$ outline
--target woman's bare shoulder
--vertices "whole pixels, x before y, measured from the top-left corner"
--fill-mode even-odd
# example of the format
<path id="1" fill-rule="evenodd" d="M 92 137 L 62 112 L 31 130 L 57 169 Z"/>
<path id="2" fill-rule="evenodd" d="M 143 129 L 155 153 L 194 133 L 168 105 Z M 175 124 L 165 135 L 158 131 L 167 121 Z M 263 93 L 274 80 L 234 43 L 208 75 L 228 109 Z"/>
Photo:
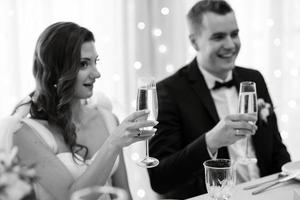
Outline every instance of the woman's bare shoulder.
<path id="1" fill-rule="evenodd" d="M 39 139 L 35 133 L 34 134 L 35 130 L 26 123 L 22 123 L 22 125 L 14 134 L 14 139 L 20 139 L 20 141 L 30 141 L 34 139 Z"/>
<path id="2" fill-rule="evenodd" d="M 74 181 L 72 177 L 69 172 L 64 165 L 57 157 L 53 151 L 44 143 L 42 138 L 37 134 L 33 128 L 28 125 L 29 124 L 24 123 L 22 127 L 14 134 L 14 145 L 18 147 L 18 157 L 21 163 L 27 165 L 34 165 L 39 178 L 38 182 L 52 194 L 57 196 L 59 194 L 64 193 L 68 190 L 67 186 L 68 186 Z"/>

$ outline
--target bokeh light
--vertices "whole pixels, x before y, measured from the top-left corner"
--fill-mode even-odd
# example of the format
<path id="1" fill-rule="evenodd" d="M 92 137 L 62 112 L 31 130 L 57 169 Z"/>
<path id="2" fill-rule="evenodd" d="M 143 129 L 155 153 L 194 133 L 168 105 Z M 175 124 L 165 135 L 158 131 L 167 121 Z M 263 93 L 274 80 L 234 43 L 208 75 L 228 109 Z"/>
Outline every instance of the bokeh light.
<path id="1" fill-rule="evenodd" d="M 164 7 L 161 9 L 161 13 L 164 15 L 168 15 L 170 12 L 170 11 L 168 7 Z"/>
<path id="2" fill-rule="evenodd" d="M 146 26 L 144 22 L 139 22 L 137 25 L 138 29 L 142 30 L 145 29 Z"/>
<path id="3" fill-rule="evenodd" d="M 168 50 L 167 49 L 166 45 L 162 44 L 160 45 L 159 45 L 158 49 L 160 53 L 164 53 Z"/>

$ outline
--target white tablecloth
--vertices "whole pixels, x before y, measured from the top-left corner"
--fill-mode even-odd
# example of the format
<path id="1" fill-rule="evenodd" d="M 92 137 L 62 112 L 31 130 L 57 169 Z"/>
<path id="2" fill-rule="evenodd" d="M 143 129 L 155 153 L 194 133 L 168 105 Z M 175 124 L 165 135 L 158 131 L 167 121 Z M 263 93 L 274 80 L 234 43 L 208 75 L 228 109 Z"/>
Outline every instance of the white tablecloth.
<path id="1" fill-rule="evenodd" d="M 261 182 L 263 182 L 267 180 L 275 179 L 278 175 L 279 174 L 275 174 L 245 183 L 237 185 L 233 190 L 233 196 L 229 199 L 232 200 L 296 200 L 295 197 L 296 192 L 300 192 L 300 181 L 292 180 L 280 184 L 268 189 L 260 194 L 254 195 L 250 194 L 257 189 L 246 190 L 242 189 L 246 186 Z M 208 200 L 210 199 L 207 193 L 193 198 L 188 199 L 191 200 Z"/>

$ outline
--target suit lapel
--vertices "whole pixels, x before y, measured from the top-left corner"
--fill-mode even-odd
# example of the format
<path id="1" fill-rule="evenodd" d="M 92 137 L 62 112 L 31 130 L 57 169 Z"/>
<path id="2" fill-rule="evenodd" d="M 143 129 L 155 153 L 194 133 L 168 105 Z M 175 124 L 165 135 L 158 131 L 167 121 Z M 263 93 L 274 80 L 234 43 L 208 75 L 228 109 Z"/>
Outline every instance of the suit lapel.
<path id="1" fill-rule="evenodd" d="M 232 74 L 234 82 L 235 87 L 237 90 L 238 95 L 239 93 L 240 83 L 244 81 L 241 77 L 237 69 L 235 67 L 233 70 L 233 74 Z"/>
<path id="2" fill-rule="evenodd" d="M 206 108 L 208 112 L 213 119 L 216 124 L 219 120 L 219 119 L 215 105 L 210 92 L 205 81 L 203 76 L 198 67 L 198 65 L 196 59 L 194 59 L 187 69 L 187 78 L 189 81 L 189 83 L 190 85 L 199 97 L 199 98 L 203 104 Z"/>
<path id="3" fill-rule="evenodd" d="M 205 81 L 204 77 L 198 67 L 198 66 L 197 62 L 196 57 L 189 66 L 187 70 L 187 78 L 189 81 L 191 87 L 192 87 L 199 97 L 204 106 L 206 107 L 208 112 L 214 120 L 216 124 L 219 120 L 219 117 L 217 113 L 216 107 L 214 103 L 213 99 Z M 245 81 L 242 77 L 239 72 L 236 68 L 234 68 L 233 73 L 233 77 L 235 88 L 236 88 L 238 93 L 239 93 L 239 89 L 241 81 Z"/>

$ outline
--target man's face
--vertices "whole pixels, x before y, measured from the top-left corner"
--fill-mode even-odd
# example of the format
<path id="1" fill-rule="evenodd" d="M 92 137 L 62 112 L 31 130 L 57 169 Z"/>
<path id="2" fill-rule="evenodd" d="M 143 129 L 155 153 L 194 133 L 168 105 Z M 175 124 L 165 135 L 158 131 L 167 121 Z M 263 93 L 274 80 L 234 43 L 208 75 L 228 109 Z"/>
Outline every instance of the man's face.
<path id="1" fill-rule="evenodd" d="M 204 14 L 202 25 L 198 33 L 191 34 L 190 37 L 192 44 L 198 52 L 199 61 L 201 66 L 209 72 L 214 75 L 220 78 L 225 79 L 227 76 L 228 72 L 234 68 L 236 58 L 238 54 L 240 47 L 239 31 L 235 16 L 233 12 L 228 13 L 224 15 L 220 15 L 210 12 Z"/>

